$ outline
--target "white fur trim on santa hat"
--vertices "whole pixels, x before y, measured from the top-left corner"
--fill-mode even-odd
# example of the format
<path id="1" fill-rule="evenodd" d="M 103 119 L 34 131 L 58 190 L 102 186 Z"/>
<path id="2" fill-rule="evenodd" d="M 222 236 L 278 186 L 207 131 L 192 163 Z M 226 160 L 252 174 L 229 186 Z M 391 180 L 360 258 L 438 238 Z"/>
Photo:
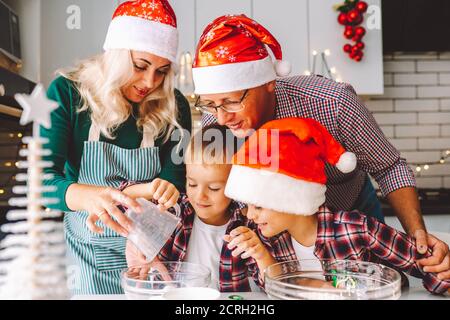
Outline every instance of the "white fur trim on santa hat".
<path id="1" fill-rule="evenodd" d="M 251 168 L 245 166 L 233 165 L 225 190 L 225 195 L 230 198 L 242 202 L 281 212 L 307 216 L 316 213 L 318 209 L 325 201 L 326 186 L 322 184 L 293 178 L 284 174 Z"/>
<path id="2" fill-rule="evenodd" d="M 243 90 L 260 86 L 276 79 L 276 72 L 272 58 L 269 56 L 264 59 L 254 61 L 224 64 L 215 66 L 199 67 L 193 68 L 193 78 L 195 86 L 195 94 L 206 94 L 225 93 Z"/>
<path id="3" fill-rule="evenodd" d="M 345 152 L 340 156 L 339 160 L 336 164 L 336 166 L 341 172 L 345 173 L 349 173 L 353 171 L 356 167 L 357 163 L 357 159 L 355 154 L 351 152 Z"/>
<path id="4" fill-rule="evenodd" d="M 113 19 L 110 24 L 104 46 L 104 50 L 117 49 L 126 49 L 138 51 L 148 52 L 167 59 L 172 62 L 176 62 L 178 46 L 178 33 L 177 29 L 169 25 L 137 17 L 125 16 L 120 16 Z"/>

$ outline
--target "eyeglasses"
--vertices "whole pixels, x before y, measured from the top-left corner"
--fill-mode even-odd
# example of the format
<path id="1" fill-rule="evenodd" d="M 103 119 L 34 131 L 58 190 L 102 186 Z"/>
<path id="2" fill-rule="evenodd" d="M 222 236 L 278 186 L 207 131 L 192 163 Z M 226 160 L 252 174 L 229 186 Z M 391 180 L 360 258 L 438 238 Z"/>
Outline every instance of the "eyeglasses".
<path id="1" fill-rule="evenodd" d="M 213 102 L 205 103 L 207 104 L 202 104 L 200 100 L 200 96 L 198 96 L 195 105 L 195 107 L 201 111 L 201 112 L 215 115 L 218 113 L 218 109 L 221 109 L 229 113 L 236 113 L 241 111 L 246 107 L 243 104 L 244 99 L 247 97 L 249 90 L 248 88 L 243 94 L 240 100 L 241 101 L 231 101 L 221 104 L 223 105 L 216 106 Z"/>

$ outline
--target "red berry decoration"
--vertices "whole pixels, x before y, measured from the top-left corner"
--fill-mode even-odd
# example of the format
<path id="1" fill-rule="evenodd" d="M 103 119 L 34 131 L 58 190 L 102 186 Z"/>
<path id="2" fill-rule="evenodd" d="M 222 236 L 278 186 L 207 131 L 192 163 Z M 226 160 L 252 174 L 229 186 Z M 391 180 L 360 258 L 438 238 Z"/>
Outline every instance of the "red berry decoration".
<path id="1" fill-rule="evenodd" d="M 353 36 L 355 36 L 355 32 L 352 26 L 347 26 L 344 32 L 344 36 L 348 39 L 352 39 Z"/>
<path id="2" fill-rule="evenodd" d="M 350 53 L 352 49 L 352 45 L 348 44 L 345 44 L 343 48 L 344 52 L 349 53 Z"/>
<path id="3" fill-rule="evenodd" d="M 349 55 L 351 59 L 355 59 L 358 54 L 358 51 L 356 51 L 352 50 Z"/>
<path id="4" fill-rule="evenodd" d="M 362 59 L 364 55 L 364 54 L 361 50 L 356 56 L 354 59 L 355 61 L 360 62 Z"/>
<path id="5" fill-rule="evenodd" d="M 348 20 L 347 15 L 346 13 L 340 13 L 338 17 L 338 22 L 342 25 L 346 25 Z"/>
<path id="6" fill-rule="evenodd" d="M 360 36 L 363 37 L 366 33 L 366 31 L 364 27 L 358 26 L 360 27 L 356 27 L 354 31 L 355 31 L 355 34 Z"/>
<path id="7" fill-rule="evenodd" d="M 355 34 L 352 38 L 353 41 L 356 42 L 360 42 L 362 40 L 362 36 Z"/>
<path id="8" fill-rule="evenodd" d="M 344 35 L 345 39 L 351 39 L 355 44 L 345 44 L 343 47 L 343 51 L 348 54 L 350 58 L 358 62 L 362 60 L 364 56 L 363 50 L 365 49 L 365 45 L 362 39 L 366 34 L 366 29 L 360 25 L 364 19 L 364 13 L 367 13 L 368 5 L 365 1 L 357 0 L 345 0 L 344 4 L 340 5 L 337 10 L 339 11 L 338 19 L 338 23 L 345 26 Z"/>
<path id="9" fill-rule="evenodd" d="M 363 18 L 362 17 L 361 13 L 358 10 L 354 9 L 350 11 L 349 11 L 347 15 L 347 20 L 350 24 L 357 25 L 361 23 Z"/>
<path id="10" fill-rule="evenodd" d="M 360 13 L 364 13 L 366 12 L 368 8 L 368 4 L 366 2 L 362 1 L 361 1 L 356 4 L 356 8 Z"/>

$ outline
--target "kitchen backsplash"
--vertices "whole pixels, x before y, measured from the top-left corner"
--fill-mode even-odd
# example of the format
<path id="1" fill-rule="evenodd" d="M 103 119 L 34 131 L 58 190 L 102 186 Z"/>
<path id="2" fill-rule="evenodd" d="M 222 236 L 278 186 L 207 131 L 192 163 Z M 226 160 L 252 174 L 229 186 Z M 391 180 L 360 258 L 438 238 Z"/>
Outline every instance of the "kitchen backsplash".
<path id="1" fill-rule="evenodd" d="M 373 114 L 385 134 L 409 162 L 418 163 L 439 161 L 444 151 L 450 149 L 450 52 L 442 53 L 406 54 L 397 53 L 384 56 L 384 66 L 385 92 L 383 96 L 365 97 L 367 107 Z M 450 161 L 448 164 L 432 166 L 427 170 L 416 174 L 419 188 L 450 188 Z"/>

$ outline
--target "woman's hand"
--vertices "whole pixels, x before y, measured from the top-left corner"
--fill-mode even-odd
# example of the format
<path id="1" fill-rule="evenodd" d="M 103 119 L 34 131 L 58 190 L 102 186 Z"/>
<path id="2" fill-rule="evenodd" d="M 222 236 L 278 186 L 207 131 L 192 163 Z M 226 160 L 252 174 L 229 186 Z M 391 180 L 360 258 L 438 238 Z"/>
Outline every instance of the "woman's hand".
<path id="1" fill-rule="evenodd" d="M 154 200 L 158 202 L 158 207 L 161 211 L 165 211 L 170 208 L 174 206 L 177 202 L 180 194 L 174 185 L 167 181 L 157 178 L 150 183 L 142 184 L 137 184 L 126 188 L 123 192 L 127 195 L 135 199 L 140 198 L 144 198 L 148 200 Z"/>
<path id="2" fill-rule="evenodd" d="M 120 205 L 130 208 L 137 212 L 142 212 L 142 209 L 138 202 L 121 192 L 115 189 L 107 187 L 95 187 L 78 185 L 81 189 L 75 190 L 71 190 L 71 195 L 72 197 L 77 194 L 80 203 L 75 210 L 83 210 L 88 211 L 89 215 L 86 221 L 87 226 L 92 232 L 101 234 L 105 231 L 100 227 L 96 225 L 97 221 L 101 220 L 104 224 L 114 231 L 125 237 L 128 237 L 128 231 L 131 226 L 131 222 L 125 214 L 121 212 L 117 206 Z M 76 201 L 72 198 L 72 202 Z"/>

